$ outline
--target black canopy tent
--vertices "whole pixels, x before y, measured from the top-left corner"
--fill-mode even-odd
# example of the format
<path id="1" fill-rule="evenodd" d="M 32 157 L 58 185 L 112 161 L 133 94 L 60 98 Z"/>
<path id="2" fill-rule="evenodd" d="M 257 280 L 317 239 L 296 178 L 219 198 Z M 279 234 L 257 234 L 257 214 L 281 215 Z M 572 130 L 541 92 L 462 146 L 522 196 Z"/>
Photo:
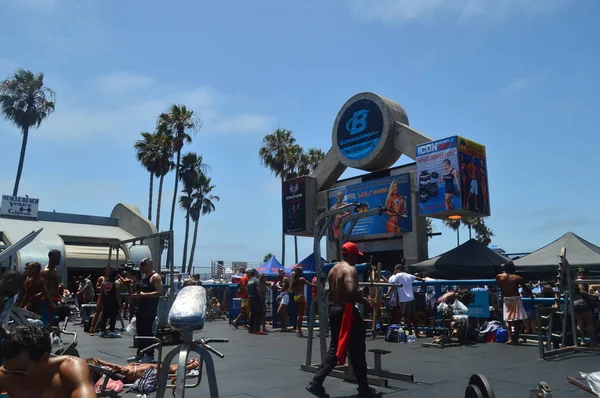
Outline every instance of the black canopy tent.
<path id="1" fill-rule="evenodd" d="M 429 276 L 442 279 L 491 279 L 501 272 L 501 266 L 510 260 L 510 259 L 490 249 L 475 239 L 472 239 L 459 246 L 441 255 L 409 266 L 410 272 L 427 272 Z"/>
<path id="2" fill-rule="evenodd" d="M 558 256 L 562 247 L 566 247 L 566 258 L 573 269 L 580 268 L 600 270 L 600 248 L 571 232 L 568 232 L 553 242 L 529 254 L 514 261 L 515 266 L 518 273 L 537 274 L 557 274 L 558 260 Z"/>

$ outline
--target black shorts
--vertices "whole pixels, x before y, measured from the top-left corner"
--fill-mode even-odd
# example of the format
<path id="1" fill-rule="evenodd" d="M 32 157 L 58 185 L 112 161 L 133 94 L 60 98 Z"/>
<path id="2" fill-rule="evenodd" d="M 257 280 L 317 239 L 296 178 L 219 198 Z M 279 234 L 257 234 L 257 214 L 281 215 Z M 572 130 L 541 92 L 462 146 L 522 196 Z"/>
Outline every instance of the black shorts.
<path id="1" fill-rule="evenodd" d="M 399 307 L 402 313 L 405 314 L 411 314 L 416 312 L 416 309 L 415 300 L 411 300 L 411 301 L 399 303 Z"/>

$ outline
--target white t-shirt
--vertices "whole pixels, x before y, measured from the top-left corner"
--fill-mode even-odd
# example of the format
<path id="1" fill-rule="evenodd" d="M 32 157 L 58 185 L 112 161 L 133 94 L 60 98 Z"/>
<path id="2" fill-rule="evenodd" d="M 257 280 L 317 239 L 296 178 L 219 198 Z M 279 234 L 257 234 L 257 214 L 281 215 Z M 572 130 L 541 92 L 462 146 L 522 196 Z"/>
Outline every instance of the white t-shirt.
<path id="1" fill-rule="evenodd" d="M 398 287 L 397 290 L 399 301 L 401 303 L 413 301 L 414 297 L 412 283 L 416 278 L 415 276 L 407 273 L 402 272 L 392 276 L 388 282 L 404 286 Z"/>

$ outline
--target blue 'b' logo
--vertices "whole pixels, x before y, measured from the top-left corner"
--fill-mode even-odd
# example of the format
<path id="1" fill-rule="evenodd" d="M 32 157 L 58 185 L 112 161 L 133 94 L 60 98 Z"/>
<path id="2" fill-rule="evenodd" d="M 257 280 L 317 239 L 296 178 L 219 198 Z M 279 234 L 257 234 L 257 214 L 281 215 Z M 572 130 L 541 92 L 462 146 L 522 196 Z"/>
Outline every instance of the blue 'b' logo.
<path id="1" fill-rule="evenodd" d="M 369 110 L 364 109 L 358 111 L 354 113 L 353 117 L 348 120 L 345 127 L 348 132 L 352 135 L 358 134 L 364 131 L 367 127 L 367 118 Z"/>

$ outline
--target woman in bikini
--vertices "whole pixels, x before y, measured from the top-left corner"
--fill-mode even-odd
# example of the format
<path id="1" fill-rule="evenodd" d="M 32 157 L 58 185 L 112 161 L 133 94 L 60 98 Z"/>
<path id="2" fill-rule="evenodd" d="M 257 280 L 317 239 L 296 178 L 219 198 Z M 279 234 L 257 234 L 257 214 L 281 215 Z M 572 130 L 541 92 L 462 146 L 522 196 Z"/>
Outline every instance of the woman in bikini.
<path id="1" fill-rule="evenodd" d="M 107 368 L 113 371 L 121 374 L 125 376 L 123 383 L 126 384 L 130 384 L 141 378 L 142 374 L 149 368 L 154 368 L 158 370 L 158 364 L 134 363 L 130 363 L 126 365 L 119 365 L 106 362 L 96 358 L 89 358 L 85 361 L 90 365 Z M 188 361 L 186 368 L 188 372 L 195 369 L 198 369 L 200 365 L 198 359 L 192 359 Z M 91 371 L 91 374 L 95 384 L 102 376 L 101 373 Z M 176 374 L 178 365 L 171 365 L 169 368 L 169 374 Z"/>
<path id="2" fill-rule="evenodd" d="M 388 233 L 402 234 L 402 230 L 400 224 L 401 218 L 406 209 L 406 201 L 405 197 L 399 194 L 399 184 L 395 179 L 390 185 L 385 203 L 385 207 L 388 209 L 393 210 L 393 212 L 387 212 L 388 219 L 386 223 L 386 229 Z"/>
<path id="3" fill-rule="evenodd" d="M 287 325 L 288 327 L 288 313 L 289 297 L 290 285 L 288 277 L 284 277 L 281 281 L 277 283 L 276 287 L 278 292 L 277 303 L 279 304 L 277 313 L 280 321 L 281 321 L 281 327 L 280 332 L 288 332 Z"/>
<path id="4" fill-rule="evenodd" d="M 302 324 L 303 318 L 305 314 L 306 308 L 306 298 L 304 293 L 304 289 L 306 285 L 313 287 L 317 285 L 307 281 L 303 276 L 303 270 L 301 266 L 297 266 L 292 273 L 289 292 L 293 293 L 294 299 L 297 309 L 297 318 L 296 327 L 297 331 L 296 333 L 297 337 L 303 337 L 302 328 Z"/>

